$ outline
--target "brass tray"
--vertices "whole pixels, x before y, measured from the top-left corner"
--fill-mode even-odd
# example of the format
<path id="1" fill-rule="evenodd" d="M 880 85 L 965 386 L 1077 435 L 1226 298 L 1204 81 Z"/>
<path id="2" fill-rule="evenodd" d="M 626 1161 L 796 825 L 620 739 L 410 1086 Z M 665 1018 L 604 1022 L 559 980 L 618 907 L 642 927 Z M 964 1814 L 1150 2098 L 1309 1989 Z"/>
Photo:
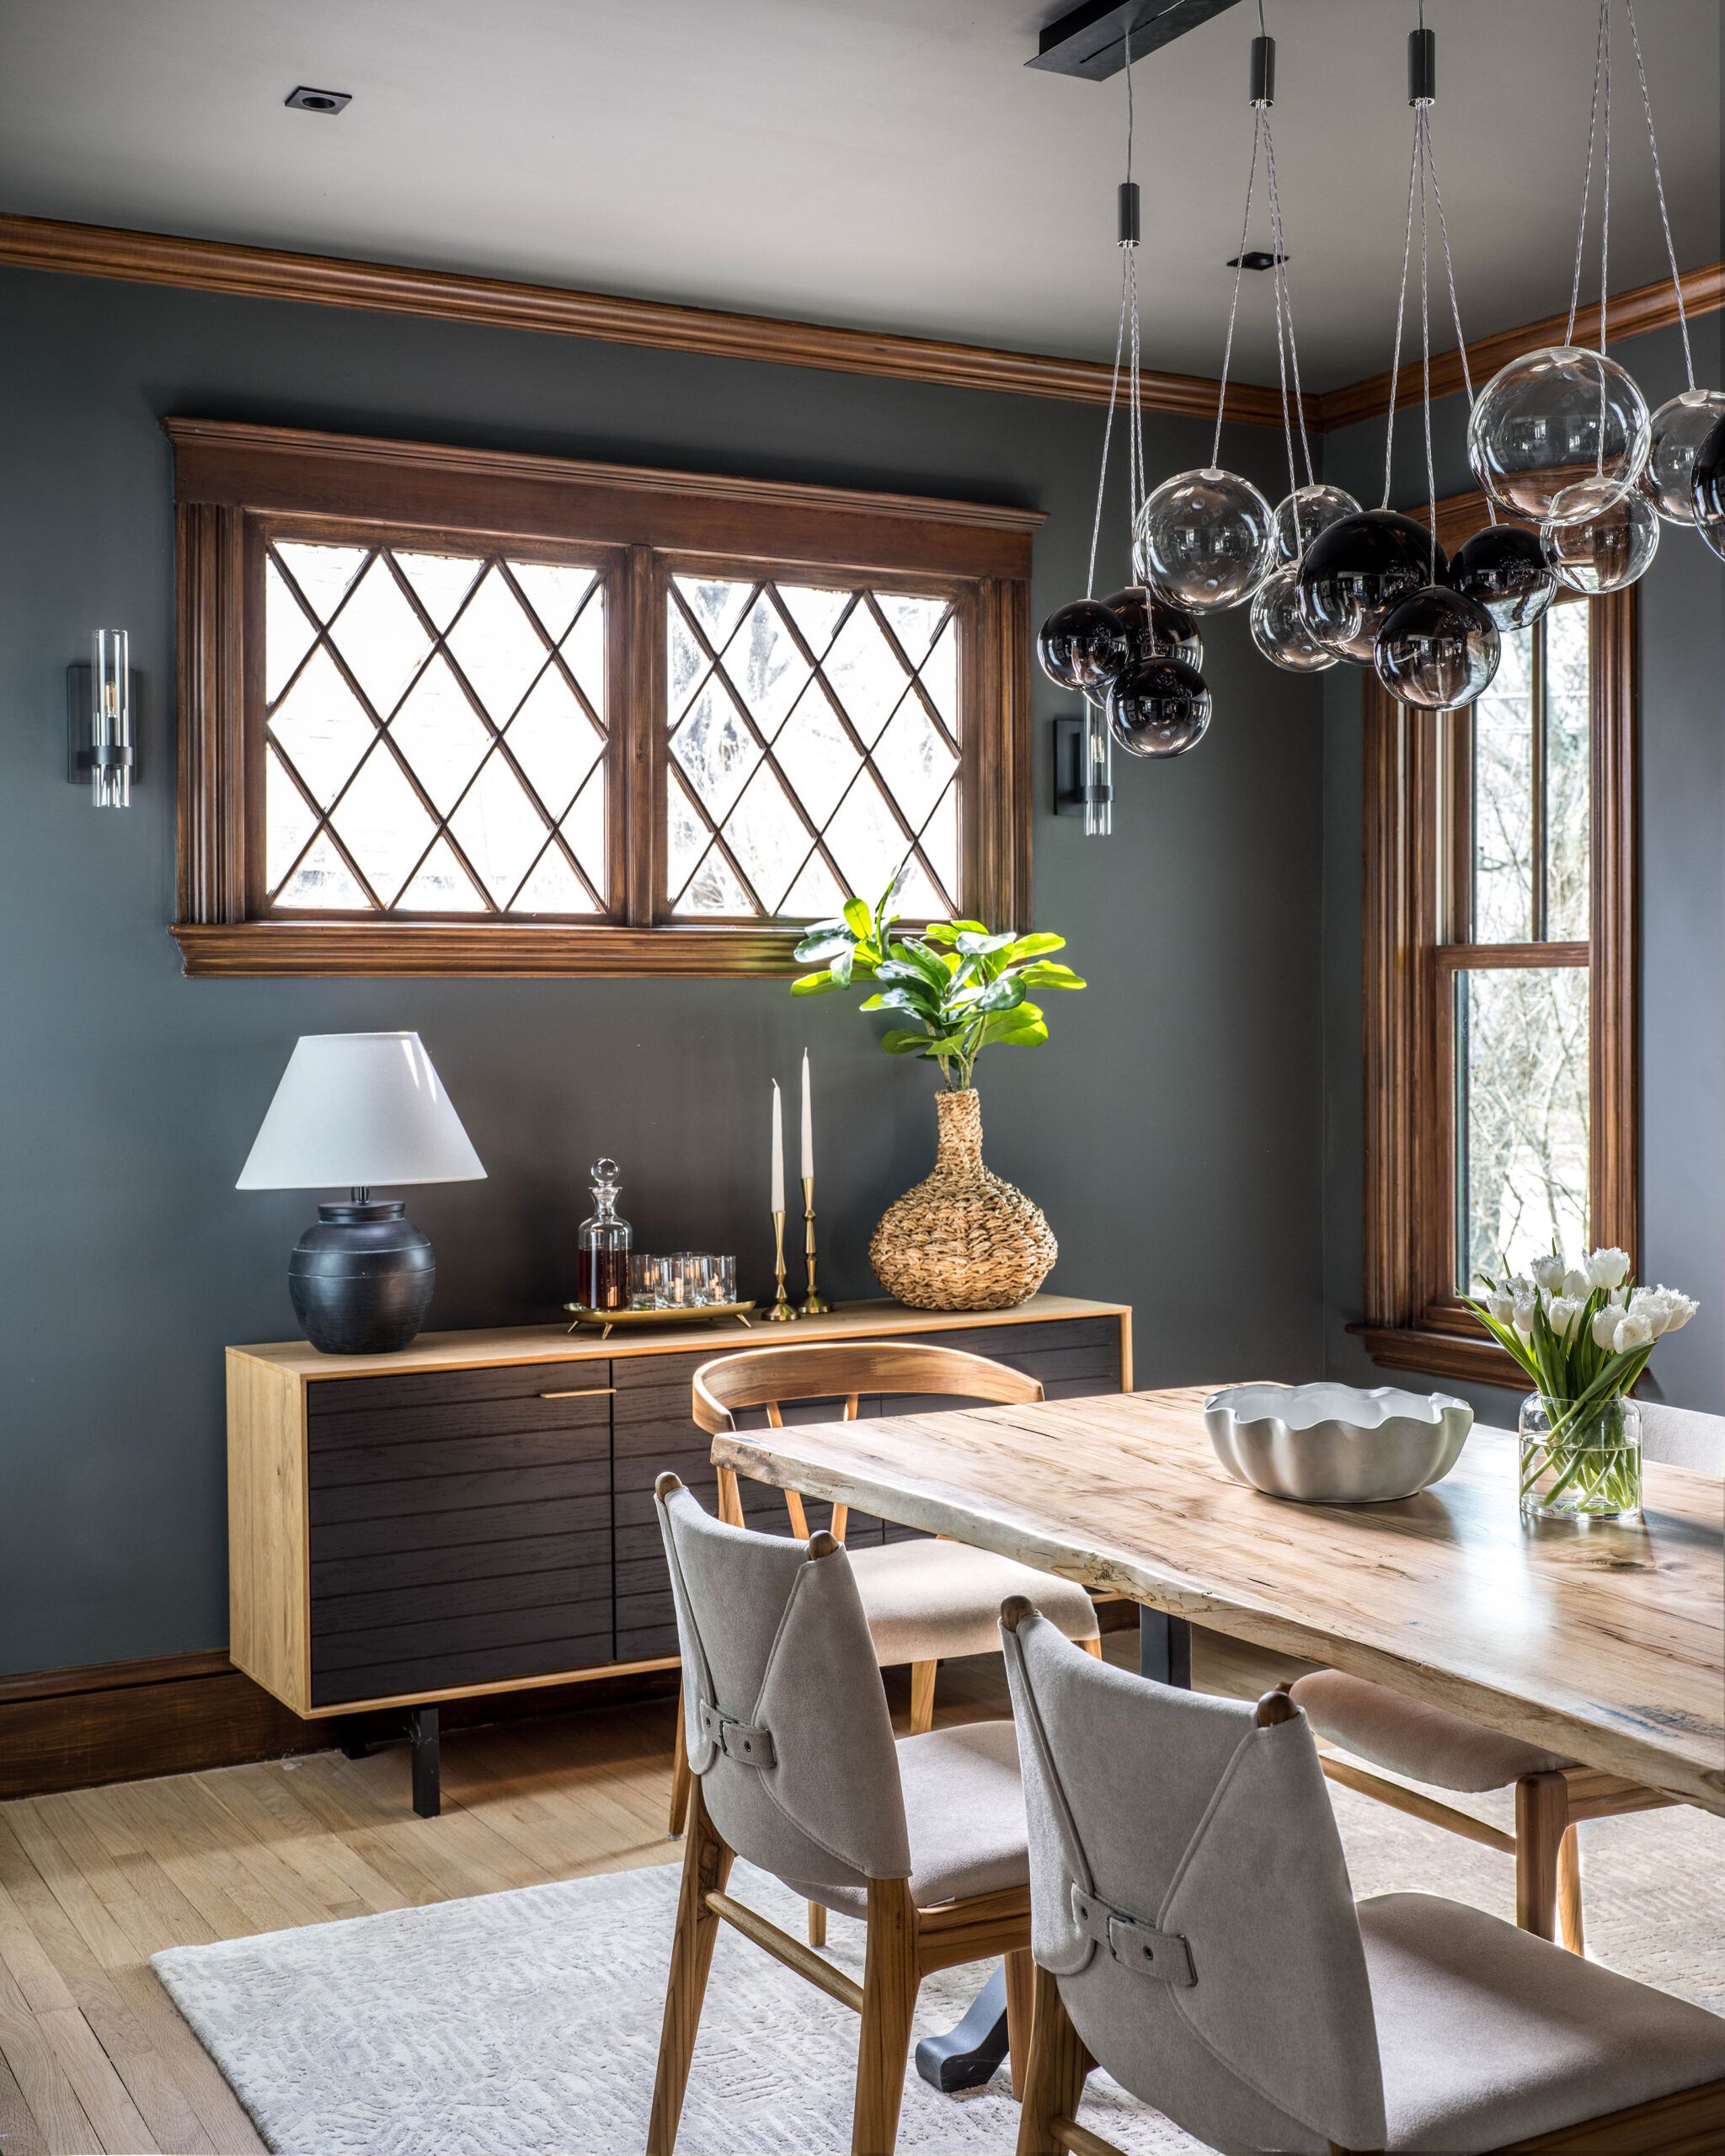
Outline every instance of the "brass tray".
<path id="1" fill-rule="evenodd" d="M 746 1328 L 758 1305 L 755 1299 L 725 1304 L 639 1310 L 600 1310 L 571 1302 L 562 1306 L 572 1317 L 570 1333 L 582 1328 L 601 1327 L 601 1338 L 607 1337 L 614 1327 L 637 1328 L 708 1323 L 731 1317 Z"/>

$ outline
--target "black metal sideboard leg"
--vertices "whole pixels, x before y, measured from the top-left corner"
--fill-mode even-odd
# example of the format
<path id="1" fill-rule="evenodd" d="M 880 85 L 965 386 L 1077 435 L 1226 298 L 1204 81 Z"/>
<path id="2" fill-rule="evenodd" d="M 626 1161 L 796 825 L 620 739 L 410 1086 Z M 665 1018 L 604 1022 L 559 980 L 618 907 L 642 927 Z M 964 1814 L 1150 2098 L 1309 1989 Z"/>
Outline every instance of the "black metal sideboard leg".
<path id="1" fill-rule="evenodd" d="M 1191 1626 L 1186 1620 L 1140 1604 L 1140 1674 L 1172 1686 L 1191 1689 Z"/>
<path id="2" fill-rule="evenodd" d="M 412 1758 L 413 1809 L 420 1817 L 438 1817 L 441 1809 L 441 1776 L 439 1710 L 435 1705 L 409 1708 L 408 1720 Z"/>
<path id="3" fill-rule="evenodd" d="M 1008 2054 L 1008 2042 L 1004 1964 L 997 1964 L 959 2023 L 948 2031 L 924 2038 L 916 2047 L 916 2068 L 922 2079 L 943 2094 L 955 2094 L 986 2084 Z"/>
<path id="4" fill-rule="evenodd" d="M 358 1716 L 339 1716 L 335 1721 L 334 1732 L 338 1746 L 344 1757 L 350 1760 L 359 1760 L 368 1757 L 370 1748 L 366 1717 Z"/>

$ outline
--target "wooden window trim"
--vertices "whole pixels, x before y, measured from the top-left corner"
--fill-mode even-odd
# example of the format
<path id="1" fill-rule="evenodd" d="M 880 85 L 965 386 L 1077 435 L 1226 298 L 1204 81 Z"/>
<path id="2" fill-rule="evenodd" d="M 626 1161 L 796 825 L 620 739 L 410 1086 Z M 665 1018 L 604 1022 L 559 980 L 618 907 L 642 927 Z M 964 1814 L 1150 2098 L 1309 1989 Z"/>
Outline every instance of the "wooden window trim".
<path id="1" fill-rule="evenodd" d="M 1636 613 L 1633 591 L 1591 603 L 1589 668 L 1594 687 L 1591 761 L 1590 942 L 1547 945 L 1535 960 L 1521 947 L 1449 944 L 1439 914 L 1442 782 L 1440 734 L 1429 715 L 1400 707 L 1369 676 L 1365 692 L 1365 1321 L 1353 1326 L 1375 1361 L 1389 1368 L 1525 1388 L 1525 1376 L 1448 1287 L 1453 1209 L 1452 1116 L 1448 1082 L 1449 980 L 1464 966 L 1590 963 L 1590 1215 L 1593 1241 L 1637 1251 L 1638 1139 L 1635 835 Z M 1486 521 L 1483 498 L 1471 494 L 1439 504 L 1439 541 L 1450 549 Z"/>
<path id="2" fill-rule="evenodd" d="M 970 638 L 959 696 L 970 782 L 961 803 L 961 905 L 993 922 L 1028 926 L 1031 840 L 1028 582 L 1036 510 L 175 418 L 163 422 L 175 456 L 179 671 L 178 916 L 172 927 L 188 975 L 697 975 L 788 974 L 798 931 L 761 924 L 661 924 L 662 835 L 655 830 L 656 725 L 665 666 L 654 603 L 669 559 L 704 560 L 731 574 L 778 570 L 926 580 L 962 592 Z M 619 918 L 590 923 L 464 920 L 257 918 L 248 884 L 247 799 L 260 761 L 248 735 L 248 670 L 258 666 L 261 623 L 248 617 L 248 553 L 261 516 L 330 531 L 353 526 L 514 543 L 578 541 L 614 560 L 608 594 L 613 651 L 627 687 L 608 716 L 618 741 L 612 812 L 623 872 L 611 892 Z"/>

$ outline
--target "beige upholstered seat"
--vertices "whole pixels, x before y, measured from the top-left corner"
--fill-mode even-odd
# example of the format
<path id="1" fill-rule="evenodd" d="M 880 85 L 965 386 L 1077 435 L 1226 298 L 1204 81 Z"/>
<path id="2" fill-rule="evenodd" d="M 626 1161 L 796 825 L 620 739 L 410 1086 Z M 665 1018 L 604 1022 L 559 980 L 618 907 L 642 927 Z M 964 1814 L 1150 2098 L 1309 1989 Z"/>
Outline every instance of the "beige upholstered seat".
<path id="1" fill-rule="evenodd" d="M 1532 2137 L 1591 2127 L 1574 2145 L 1621 2156 L 1725 2146 L 1725 2020 L 1604 1970 L 1476 1910 L 1422 1894 L 1391 1894 L 1355 1906 L 1310 1727 L 1284 1693 L 1270 1694 L 1254 1710 L 1141 1680 L 1079 1653 L 1025 1604 L 1004 1612 L 1007 1672 L 1019 1732 L 1030 1839 L 1035 2031 L 1017 2156 L 1109 2145 L 1070 2132 L 1092 2063 L 1210 2147 L 1328 2156 L 1339 2150 L 1468 2156 L 1522 2147 Z"/>
<path id="2" fill-rule="evenodd" d="M 1628 2110 L 1701 2081 L 1725 2076 L 1725 2020 L 1567 1953 L 1475 1909 L 1419 1893 L 1393 1893 L 1358 1904 L 1383 2073 L 1391 2150 L 1447 2152 L 1488 2148 L 1559 2129 L 1583 2117 Z"/>
<path id="3" fill-rule="evenodd" d="M 1461 1792 L 1479 1792 L 1506 1787 L 1526 1775 L 1559 1771 L 1572 1762 L 1434 1706 L 1405 1697 L 1373 1682 L 1324 1669 L 1298 1678 L 1290 1693 L 1319 1733 L 1357 1757 L 1416 1780 Z"/>
<path id="4" fill-rule="evenodd" d="M 1655 1806 L 1667 1800 L 1583 1768 L 1566 1757 L 1499 1733 L 1370 1681 L 1326 1669 L 1296 1679 L 1290 1691 L 1319 1736 L 1357 1758 L 1426 1785 L 1467 1794 L 1515 1787 L 1518 1822 L 1513 1839 L 1452 1811 L 1436 1822 L 1514 1851 L 1518 1870 L 1518 1920 L 1549 1938 L 1560 1921 L 1565 1943 L 1579 1953 L 1584 1944 L 1578 1827 L 1584 1819 Z M 1649 1461 L 1725 1476 L 1725 1417 L 1641 1401 L 1644 1455 Z M 1396 1788 L 1332 1762 L 1326 1771 L 1394 1805 L 1399 1794 Z M 1430 1821 L 1439 1808 L 1426 1804 L 1420 1814 Z"/>
<path id="5" fill-rule="evenodd" d="M 681 1715 L 692 1778 L 683 1873 L 648 2141 L 649 2156 L 671 2156 L 718 1923 L 725 1921 L 862 2015 L 853 2146 L 872 2156 L 891 2156 L 920 1978 L 933 1970 L 1005 1952 L 1008 1961 L 1008 2012 L 1020 2063 L 1027 2043 L 1029 1976 L 1027 1837 L 1013 1724 L 1001 1720 L 896 1740 L 849 1556 L 829 1532 L 799 1542 L 714 1520 L 673 1475 L 656 1485 L 655 1502 L 672 1587 L 684 1674 Z M 732 1858 L 737 1853 L 825 1906 L 856 1912 L 869 1926 L 862 1986 L 727 1893 Z M 800 2145 L 793 2117 L 786 2121 L 788 2145 Z"/>
<path id="6" fill-rule="evenodd" d="M 882 1544 L 852 1551 L 851 1561 L 865 1609 L 878 1661 L 884 1668 L 996 1652 L 998 1642 L 998 1611 L 1001 1602 L 1016 1594 L 1029 1597 L 1071 1639 L 1092 1641 L 1099 1636 L 1094 1606 L 1083 1587 L 988 1551 L 951 1541 L 917 1540 Z"/>
<path id="7" fill-rule="evenodd" d="M 1018 1758 L 1012 1723 L 991 1720 L 898 1739 L 897 1760 L 910 1842 L 911 1901 L 920 1908 L 1028 1885 L 1028 1863 Z M 828 1908 L 853 1914 L 866 1914 L 867 1896 L 860 1888 L 842 1885 L 808 1892 Z"/>

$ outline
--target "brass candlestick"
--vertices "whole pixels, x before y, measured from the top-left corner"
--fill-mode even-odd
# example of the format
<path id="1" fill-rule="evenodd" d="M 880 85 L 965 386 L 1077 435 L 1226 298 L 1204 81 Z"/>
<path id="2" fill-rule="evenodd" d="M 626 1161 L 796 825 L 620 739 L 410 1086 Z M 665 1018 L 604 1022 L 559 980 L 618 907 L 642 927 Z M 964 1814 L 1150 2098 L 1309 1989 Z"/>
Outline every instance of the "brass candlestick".
<path id="1" fill-rule="evenodd" d="M 783 1243 L 786 1212 L 781 1208 L 772 1211 L 776 1247 L 775 1266 L 777 1293 L 773 1305 L 766 1315 L 769 1321 L 793 1321 L 798 1317 L 798 1312 L 788 1298 L 785 1287 L 786 1270 Z"/>
<path id="2" fill-rule="evenodd" d="M 832 1306 L 819 1294 L 817 1289 L 817 1250 L 813 1176 L 802 1177 L 802 1187 L 804 1200 L 806 1294 L 799 1307 L 802 1315 L 814 1316 L 828 1312 Z"/>

